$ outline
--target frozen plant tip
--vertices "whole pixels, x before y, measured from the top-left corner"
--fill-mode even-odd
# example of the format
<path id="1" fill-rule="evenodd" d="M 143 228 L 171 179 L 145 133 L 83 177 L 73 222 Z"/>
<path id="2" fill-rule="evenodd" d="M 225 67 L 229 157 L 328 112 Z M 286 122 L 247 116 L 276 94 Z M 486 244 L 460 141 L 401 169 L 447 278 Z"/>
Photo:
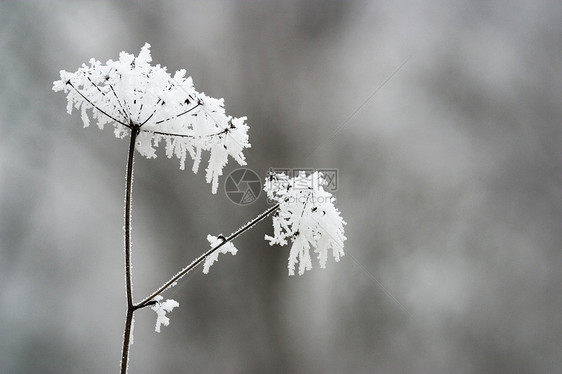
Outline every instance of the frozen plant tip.
<path id="1" fill-rule="evenodd" d="M 115 134 L 118 138 L 122 138 L 133 131 L 137 132 L 135 148 L 140 154 L 148 158 L 156 157 L 156 147 L 163 142 L 167 157 L 176 156 L 180 161 L 180 168 L 184 170 L 187 154 L 193 161 L 192 171 L 197 173 L 200 164 L 203 151 L 210 151 L 209 162 L 206 171 L 206 181 L 212 184 L 212 192 L 216 193 L 223 167 L 227 164 L 229 155 L 241 165 L 246 165 L 243 149 L 251 147 L 248 141 L 248 127 L 245 123 L 245 117 L 235 118 L 226 115 L 223 105 L 223 99 L 215 99 L 195 91 L 191 77 L 186 77 L 186 70 L 179 70 L 172 77 L 164 67 L 151 65 L 150 45 L 146 43 L 137 56 L 122 51 L 117 61 L 109 60 L 105 65 L 93 58 L 73 73 L 60 71 L 60 80 L 54 82 L 53 90 L 66 92 L 68 101 L 67 110 L 70 115 L 74 107 L 81 112 L 81 118 L 86 128 L 92 119 L 101 130 L 107 124 L 113 125 Z"/>
<path id="2" fill-rule="evenodd" d="M 307 176 L 304 171 L 292 179 L 284 174 L 270 174 L 266 179 L 264 188 L 270 200 L 276 201 L 280 206 L 273 216 L 273 236 L 266 235 L 264 239 L 269 240 L 270 244 L 286 245 L 289 238 L 292 242 L 288 263 L 289 275 L 294 275 L 296 263 L 299 263 L 299 276 L 312 269 L 312 262 L 310 252 L 312 246 L 317 255 L 321 269 L 325 267 L 330 250 L 336 262 L 344 255 L 343 244 L 346 239 L 343 228 L 346 223 L 342 218 L 338 209 L 334 206 L 335 198 L 322 187 L 325 183 L 322 173 L 316 172 Z"/>
<path id="3" fill-rule="evenodd" d="M 157 319 L 155 327 L 155 332 L 160 333 L 160 325 L 168 326 L 170 321 L 168 317 L 166 317 L 166 312 L 171 312 L 174 308 L 179 306 L 178 302 L 172 299 L 168 299 L 163 302 L 159 302 L 164 298 L 159 295 L 153 299 L 157 302 L 150 308 L 157 313 Z"/>

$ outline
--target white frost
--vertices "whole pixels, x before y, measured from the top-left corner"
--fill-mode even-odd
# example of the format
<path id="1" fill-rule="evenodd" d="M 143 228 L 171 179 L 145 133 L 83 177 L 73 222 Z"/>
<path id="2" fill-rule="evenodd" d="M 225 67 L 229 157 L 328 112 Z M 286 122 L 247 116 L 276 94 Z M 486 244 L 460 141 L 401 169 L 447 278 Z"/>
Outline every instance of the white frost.
<path id="1" fill-rule="evenodd" d="M 150 308 L 155 311 L 157 315 L 157 318 L 155 328 L 156 332 L 160 333 L 160 325 L 168 326 L 170 321 L 168 317 L 166 317 L 166 312 L 171 312 L 174 308 L 179 306 L 178 302 L 172 299 L 168 299 L 163 302 L 159 302 L 164 298 L 159 295 L 153 299 L 157 302 Z"/>
<path id="2" fill-rule="evenodd" d="M 211 154 L 206 171 L 206 181 L 212 184 L 212 192 L 216 193 L 218 186 L 218 180 L 230 156 L 241 165 L 246 165 L 243 149 L 250 147 L 247 131 L 246 117 L 233 118 L 225 114 L 223 99 L 216 99 L 195 91 L 191 77 L 185 77 L 186 70 L 177 71 L 172 77 L 164 67 L 151 65 L 150 44 L 145 44 L 137 57 L 122 51 L 117 61 L 109 60 L 104 64 L 92 58 L 88 65 L 84 64 L 74 73 L 60 71 L 60 80 L 53 82 L 53 90 L 66 92 L 68 104 L 67 110 L 70 115 L 74 108 L 80 110 L 84 128 L 93 122 L 102 130 L 105 124 L 114 125 L 116 137 L 121 138 L 135 129 L 140 131 L 135 149 L 142 155 L 149 158 L 156 158 L 156 149 L 159 144 L 163 144 L 167 157 L 177 157 L 180 161 L 180 168 L 184 169 L 187 155 L 193 160 L 193 171 L 197 172 L 203 151 L 207 151 Z"/>
<path id="3" fill-rule="evenodd" d="M 273 236 L 266 235 L 265 239 L 272 244 L 286 245 L 289 238 L 292 242 L 288 263 L 289 275 L 294 275 L 296 264 L 299 264 L 298 274 L 302 275 L 306 271 L 312 269 L 312 263 L 310 249 L 314 248 L 321 268 L 325 268 L 330 249 L 336 262 L 344 255 L 343 244 L 346 239 L 343 228 L 346 223 L 342 218 L 338 209 L 334 206 L 335 198 L 321 187 L 326 183 L 321 173 L 316 172 L 308 176 L 302 171 L 297 177 L 290 178 L 284 174 L 271 174 L 267 177 L 264 188 L 268 195 L 268 198 L 279 203 L 279 208 L 273 217 Z"/>

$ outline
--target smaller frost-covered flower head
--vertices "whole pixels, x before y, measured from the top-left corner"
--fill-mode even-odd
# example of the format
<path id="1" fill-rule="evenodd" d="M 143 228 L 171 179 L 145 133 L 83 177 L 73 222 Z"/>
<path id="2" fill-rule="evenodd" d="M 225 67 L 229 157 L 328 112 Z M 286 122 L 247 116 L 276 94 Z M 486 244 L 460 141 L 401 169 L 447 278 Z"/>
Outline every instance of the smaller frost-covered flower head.
<path id="1" fill-rule="evenodd" d="M 70 115 L 73 108 L 79 109 L 86 128 L 92 119 L 101 130 L 105 124 L 113 124 L 116 137 L 122 138 L 133 131 L 137 133 L 136 150 L 142 155 L 148 158 L 156 157 L 155 147 L 163 141 L 167 157 L 179 157 L 181 170 L 185 168 L 185 161 L 188 155 L 194 160 L 192 171 L 197 174 L 203 151 L 210 151 L 210 157 L 206 172 L 206 181 L 212 184 L 212 192 L 217 193 L 218 179 L 230 155 L 241 165 L 245 165 L 244 148 L 250 148 L 247 132 L 248 127 L 245 123 L 245 117 L 233 118 L 225 114 L 222 99 L 215 99 L 195 91 L 191 77 L 185 77 L 186 71 L 182 70 L 176 72 L 173 77 L 168 73 L 165 67 L 151 65 L 150 44 L 145 44 L 138 56 L 122 52 L 117 61 L 109 60 L 105 65 L 93 58 L 73 73 L 64 70 L 60 72 L 61 79 L 53 83 L 53 90 L 66 92 L 68 101 L 67 110 Z"/>
<path id="2" fill-rule="evenodd" d="M 342 218 L 338 209 L 334 206 L 335 200 L 331 193 L 324 190 L 325 181 L 321 172 L 315 172 L 307 176 L 304 172 L 300 172 L 298 176 L 291 178 L 284 174 L 270 174 L 266 179 L 264 188 L 270 200 L 276 201 L 280 206 L 273 216 L 273 236 L 266 235 L 265 239 L 272 244 L 286 245 L 289 238 L 292 242 L 288 263 L 289 275 L 294 275 L 297 261 L 299 265 L 299 276 L 312 269 L 310 250 L 312 247 L 318 258 L 321 269 L 325 267 L 330 250 L 336 262 L 344 255 L 343 244 L 346 239 L 343 228 L 346 223 Z"/>

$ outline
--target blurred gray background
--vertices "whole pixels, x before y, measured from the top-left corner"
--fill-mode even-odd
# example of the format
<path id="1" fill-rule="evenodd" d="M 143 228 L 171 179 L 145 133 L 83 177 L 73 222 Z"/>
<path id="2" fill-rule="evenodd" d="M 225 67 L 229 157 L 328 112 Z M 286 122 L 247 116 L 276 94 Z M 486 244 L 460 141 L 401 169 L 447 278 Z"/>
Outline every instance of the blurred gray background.
<path id="1" fill-rule="evenodd" d="M 224 255 L 205 277 L 200 268 L 164 296 L 176 299 L 181 306 L 170 314 L 172 325 L 154 333 L 155 314 L 150 309 L 137 312 L 130 373 L 562 373 L 562 24 L 561 2 L 501 1 L 304 1 L 0 1 L 0 373 L 110 373 L 118 371 L 125 309 L 122 242 L 124 179 L 127 143 L 93 127 L 83 130 L 79 114 L 67 115 L 65 95 L 50 90 L 61 69 L 73 71 L 93 57 L 104 62 L 124 51 L 137 54 L 145 41 L 152 45 L 153 61 L 173 71 L 186 67 L 198 90 L 225 99 L 227 114 L 248 117 L 252 147 L 246 153 L 249 167 L 263 177 L 270 167 L 339 169 L 338 207 L 347 221 L 346 258 L 298 277 L 287 277 L 288 247 L 270 247 L 262 238 L 273 230 L 269 219 L 236 241 L 238 256 Z M 221 187 L 214 197 L 202 174 L 179 171 L 177 162 L 161 155 L 155 160 L 137 158 L 134 191 L 134 292 L 138 301 L 208 247 L 206 234 L 231 233 L 268 206 L 263 195 L 251 206 L 231 204 Z M 231 161 L 224 176 L 238 165 Z"/>

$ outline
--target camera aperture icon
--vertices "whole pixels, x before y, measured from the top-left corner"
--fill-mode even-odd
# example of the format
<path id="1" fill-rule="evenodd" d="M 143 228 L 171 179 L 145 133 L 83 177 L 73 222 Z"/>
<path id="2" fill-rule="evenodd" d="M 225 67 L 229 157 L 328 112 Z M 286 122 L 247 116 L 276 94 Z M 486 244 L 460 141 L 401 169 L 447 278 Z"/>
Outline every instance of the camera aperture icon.
<path id="1" fill-rule="evenodd" d="M 261 192 L 262 182 L 258 175 L 253 170 L 245 168 L 240 168 L 231 172 L 226 178 L 224 186 L 227 197 L 234 203 L 240 205 L 248 205 L 257 200 Z"/>

